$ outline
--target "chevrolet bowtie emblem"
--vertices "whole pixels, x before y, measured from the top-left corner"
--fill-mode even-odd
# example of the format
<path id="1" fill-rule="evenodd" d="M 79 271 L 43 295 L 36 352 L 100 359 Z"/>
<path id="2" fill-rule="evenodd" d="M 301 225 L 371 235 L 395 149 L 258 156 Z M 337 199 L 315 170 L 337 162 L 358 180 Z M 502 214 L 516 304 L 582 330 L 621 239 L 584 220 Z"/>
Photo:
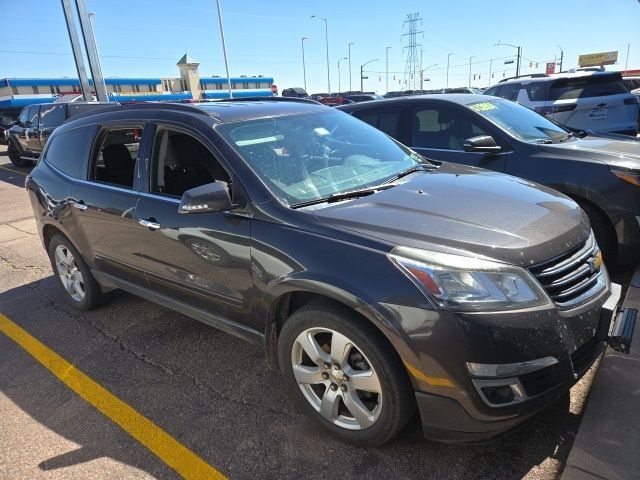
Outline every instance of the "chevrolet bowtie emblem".
<path id="1" fill-rule="evenodd" d="M 590 273 L 594 273 L 600 269 L 603 263 L 601 251 L 597 251 L 597 253 L 592 257 L 587 260 L 590 269 Z"/>

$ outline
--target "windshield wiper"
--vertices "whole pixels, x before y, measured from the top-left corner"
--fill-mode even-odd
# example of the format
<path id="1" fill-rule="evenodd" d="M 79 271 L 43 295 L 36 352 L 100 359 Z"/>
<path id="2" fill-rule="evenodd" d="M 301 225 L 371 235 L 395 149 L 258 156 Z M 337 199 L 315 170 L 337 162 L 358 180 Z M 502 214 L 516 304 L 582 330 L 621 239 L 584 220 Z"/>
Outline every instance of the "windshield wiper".
<path id="1" fill-rule="evenodd" d="M 439 167 L 435 165 L 418 164 L 398 173 L 388 180 L 384 182 L 385 185 L 396 181 L 399 179 L 419 171 L 430 171 L 434 170 Z"/>
<path id="2" fill-rule="evenodd" d="M 345 199 L 356 198 L 369 195 L 394 187 L 394 184 L 387 183 L 383 184 L 365 188 L 332 194 L 328 197 L 315 199 L 290 205 L 290 207 L 294 209 L 322 203 L 331 203 L 343 200 Z"/>

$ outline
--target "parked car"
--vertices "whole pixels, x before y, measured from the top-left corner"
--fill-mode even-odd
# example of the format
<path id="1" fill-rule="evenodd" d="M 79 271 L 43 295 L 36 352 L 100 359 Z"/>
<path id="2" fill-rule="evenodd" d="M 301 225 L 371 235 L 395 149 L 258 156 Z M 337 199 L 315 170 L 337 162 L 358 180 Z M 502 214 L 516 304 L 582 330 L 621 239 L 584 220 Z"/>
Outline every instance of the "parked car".
<path id="1" fill-rule="evenodd" d="M 312 94 L 308 97 L 311 99 L 317 101 L 321 98 L 328 97 L 331 95 L 327 93 L 314 93 L 316 94 Z"/>
<path id="2" fill-rule="evenodd" d="M 638 131 L 637 119 L 640 102 L 637 97 L 630 93 L 619 72 L 589 71 L 583 71 L 574 73 L 544 74 L 534 74 L 506 79 L 486 90 L 485 95 L 496 96 L 515 101 L 540 113 L 567 127 L 597 132 L 616 133 L 635 136 Z"/>
<path id="3" fill-rule="evenodd" d="M 633 76 L 623 76 L 622 79 L 623 82 L 627 87 L 629 91 L 640 90 L 640 75 L 637 75 Z"/>
<path id="4" fill-rule="evenodd" d="M 471 165 L 510 174 L 551 187 L 571 197 L 588 214 L 599 244 L 603 249 L 608 262 L 630 263 L 640 260 L 640 148 L 640 143 L 622 135 L 598 135 L 582 131 L 572 131 L 557 124 L 525 107 L 502 99 L 480 95 L 443 95 L 411 97 L 346 106 L 341 109 L 374 126 L 428 158 Z"/>
<path id="5" fill-rule="evenodd" d="M 5 133 L 5 131 L 9 129 L 16 122 L 21 111 L 23 107 L 0 107 L 0 144 L 7 144 L 7 139 Z"/>
<path id="6" fill-rule="evenodd" d="M 350 101 L 356 103 L 374 100 L 382 99 L 383 97 L 380 96 L 375 94 L 368 94 L 362 93 L 360 94 L 353 94 L 345 95 L 344 99 L 345 98 Z"/>
<path id="7" fill-rule="evenodd" d="M 272 364 L 280 369 L 299 408 L 340 439 L 365 445 L 382 444 L 397 435 L 418 408 L 427 437 L 448 441 L 477 440 L 494 436 L 526 419 L 560 397 L 579 379 L 603 350 L 610 322 L 620 300 L 620 287 L 611 283 L 586 218 L 576 203 L 554 190 L 506 175 L 452 163 L 433 164 L 367 124 L 333 109 L 305 100 L 275 99 L 222 103 L 129 105 L 79 116 L 55 130 L 26 185 L 41 237 L 57 278 L 71 305 L 88 310 L 108 300 L 112 289 L 121 288 L 264 347 Z"/>
<path id="8" fill-rule="evenodd" d="M 31 105 L 23 108 L 18 118 L 17 123 L 7 130 L 6 135 L 8 143 L 8 154 L 12 163 L 19 167 L 31 165 L 38 159 L 47 140 L 55 128 L 72 116 L 92 110 L 111 108 L 117 104 L 113 102 L 104 103 L 95 102 L 87 103 L 81 102 L 61 103 L 54 103 Z"/>
<path id="9" fill-rule="evenodd" d="M 307 92 L 302 88 L 298 87 L 293 87 L 295 88 L 288 88 L 283 90 L 282 92 L 282 96 L 285 97 L 306 98 L 310 98 Z"/>

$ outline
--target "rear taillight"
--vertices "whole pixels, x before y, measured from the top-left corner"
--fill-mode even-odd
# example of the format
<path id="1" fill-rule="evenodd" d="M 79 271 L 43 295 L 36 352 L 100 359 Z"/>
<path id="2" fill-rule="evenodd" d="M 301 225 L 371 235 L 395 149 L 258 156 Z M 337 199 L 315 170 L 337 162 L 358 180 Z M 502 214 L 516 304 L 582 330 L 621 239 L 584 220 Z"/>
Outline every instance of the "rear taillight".
<path id="1" fill-rule="evenodd" d="M 542 115 L 547 115 L 555 113 L 572 111 L 576 108 L 576 104 L 568 104 L 566 105 L 545 106 L 539 107 L 535 107 L 536 112 Z"/>
<path id="2" fill-rule="evenodd" d="M 635 96 L 633 97 L 625 98 L 624 100 L 624 104 L 627 105 L 636 105 L 640 104 L 640 98 Z"/>

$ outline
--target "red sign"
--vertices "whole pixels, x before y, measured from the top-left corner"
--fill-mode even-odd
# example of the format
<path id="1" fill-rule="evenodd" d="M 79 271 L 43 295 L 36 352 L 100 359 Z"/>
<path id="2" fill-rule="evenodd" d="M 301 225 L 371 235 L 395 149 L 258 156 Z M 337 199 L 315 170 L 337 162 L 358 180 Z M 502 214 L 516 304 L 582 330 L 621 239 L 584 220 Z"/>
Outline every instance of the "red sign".
<path id="1" fill-rule="evenodd" d="M 546 64 L 546 74 L 551 74 L 555 73 L 556 62 L 549 62 L 547 63 Z"/>
<path id="2" fill-rule="evenodd" d="M 272 84 L 271 89 L 273 95 L 277 95 L 278 93 L 278 88 L 276 84 Z"/>

